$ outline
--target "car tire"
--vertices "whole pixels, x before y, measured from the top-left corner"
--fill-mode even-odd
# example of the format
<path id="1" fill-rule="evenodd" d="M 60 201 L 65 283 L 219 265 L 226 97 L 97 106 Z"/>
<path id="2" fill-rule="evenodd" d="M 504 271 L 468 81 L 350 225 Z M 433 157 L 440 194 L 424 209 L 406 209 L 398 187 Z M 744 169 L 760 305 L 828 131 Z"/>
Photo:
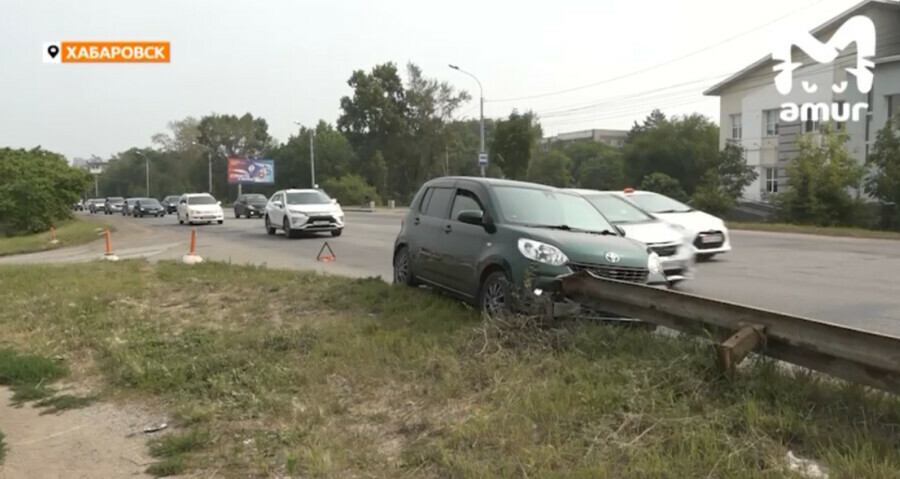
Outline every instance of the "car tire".
<path id="1" fill-rule="evenodd" d="M 234 212 L 234 215 L 235 219 L 240 219 L 241 217 L 241 216 L 236 209 Z"/>
<path id="2" fill-rule="evenodd" d="M 272 226 L 270 222 L 270 217 L 269 219 L 268 214 L 265 218 L 265 225 L 266 231 L 268 235 L 274 235 L 276 232 L 276 228 Z"/>
<path id="3" fill-rule="evenodd" d="M 505 273 L 501 271 L 494 271 L 487 276 L 479 288 L 478 299 L 478 309 L 490 317 L 499 317 L 512 311 L 511 307 L 512 303 L 511 284 Z"/>
<path id="4" fill-rule="evenodd" d="M 416 287 L 420 284 L 412 273 L 411 268 L 408 248 L 405 246 L 399 248 L 394 257 L 393 266 L 393 283 L 398 284 L 402 284 L 411 287 Z"/>
<path id="5" fill-rule="evenodd" d="M 336 229 L 338 230 L 333 230 L 332 229 L 331 234 L 333 237 L 337 237 L 341 236 L 342 232 L 342 229 Z"/>
<path id="6" fill-rule="evenodd" d="M 217 224 L 222 225 L 224 222 L 224 220 L 219 220 L 218 219 Z"/>
<path id="7" fill-rule="evenodd" d="M 177 213 L 178 223 L 181 225 L 185 224 L 184 223 L 183 219 L 181 217 L 180 213 Z"/>
<path id="8" fill-rule="evenodd" d="M 695 258 L 697 263 L 698 262 L 707 262 L 711 260 L 712 258 L 716 256 L 716 254 L 697 254 Z"/>
<path id="9" fill-rule="evenodd" d="M 285 238 L 294 238 L 295 236 L 293 230 L 291 229 L 289 221 L 287 217 L 285 217 L 283 221 L 283 230 Z"/>

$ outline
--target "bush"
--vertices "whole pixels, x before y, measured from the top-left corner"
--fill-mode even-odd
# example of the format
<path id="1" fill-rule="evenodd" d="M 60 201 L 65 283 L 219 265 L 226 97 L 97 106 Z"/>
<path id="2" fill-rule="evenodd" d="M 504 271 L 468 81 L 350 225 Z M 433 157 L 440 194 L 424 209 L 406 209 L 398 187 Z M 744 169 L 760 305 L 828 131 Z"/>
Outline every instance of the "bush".
<path id="1" fill-rule="evenodd" d="M 684 202 L 688 200 L 687 196 L 677 179 L 674 178 L 664 173 L 656 172 L 643 177 L 638 189 L 650 191 L 672 198 L 678 201 Z"/>
<path id="2" fill-rule="evenodd" d="M 349 174 L 336 179 L 330 178 L 322 182 L 322 187 L 329 195 L 338 200 L 341 204 L 350 205 L 363 205 L 367 200 L 375 201 L 376 205 L 380 204 L 380 199 L 375 187 L 367 183 L 363 177 L 353 174 Z"/>
<path id="3" fill-rule="evenodd" d="M 31 150 L 3 148 L 0 151 L 0 234 L 9 235 L 36 233 L 46 231 L 55 223 L 72 217 L 71 205 L 78 201 L 91 184 L 90 173 L 81 169 L 71 167 L 62 155 L 37 148 Z"/>

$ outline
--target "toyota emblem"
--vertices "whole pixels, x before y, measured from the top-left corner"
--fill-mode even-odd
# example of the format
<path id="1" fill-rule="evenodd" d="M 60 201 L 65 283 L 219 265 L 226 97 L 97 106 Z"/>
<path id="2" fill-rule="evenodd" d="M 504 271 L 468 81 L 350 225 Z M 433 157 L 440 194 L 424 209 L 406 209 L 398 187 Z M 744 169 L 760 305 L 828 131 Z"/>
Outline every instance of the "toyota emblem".
<path id="1" fill-rule="evenodd" d="M 618 263 L 620 260 L 620 256 L 617 254 L 613 252 L 610 252 L 606 253 L 605 258 L 609 263 Z"/>

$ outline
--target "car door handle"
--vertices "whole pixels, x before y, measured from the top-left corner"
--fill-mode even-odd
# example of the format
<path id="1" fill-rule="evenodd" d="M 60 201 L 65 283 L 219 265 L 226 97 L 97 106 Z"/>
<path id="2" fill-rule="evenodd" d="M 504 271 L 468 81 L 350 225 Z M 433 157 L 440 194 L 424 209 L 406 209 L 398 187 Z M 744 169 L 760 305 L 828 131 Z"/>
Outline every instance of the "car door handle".
<path id="1" fill-rule="evenodd" d="M 420 222 L 420 218 L 418 217 L 417 216 L 414 220 L 414 225 L 418 225 Z"/>
<path id="2" fill-rule="evenodd" d="M 449 233 L 452 231 L 452 227 L 450 224 L 446 224 L 448 225 L 445 225 L 444 230 L 445 233 Z"/>

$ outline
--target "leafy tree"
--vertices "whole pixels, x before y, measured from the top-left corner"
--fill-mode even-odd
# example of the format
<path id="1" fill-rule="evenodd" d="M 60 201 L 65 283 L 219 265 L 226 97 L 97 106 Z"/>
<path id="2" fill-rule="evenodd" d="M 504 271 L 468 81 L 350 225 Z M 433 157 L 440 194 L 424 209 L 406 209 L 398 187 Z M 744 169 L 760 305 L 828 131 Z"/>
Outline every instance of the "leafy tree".
<path id="1" fill-rule="evenodd" d="M 639 189 L 655 192 L 672 198 L 679 201 L 687 201 L 687 196 L 678 181 L 678 180 L 664 173 L 656 172 L 648 175 L 643 178 L 639 185 Z"/>
<path id="2" fill-rule="evenodd" d="M 457 120 L 447 123 L 445 130 L 447 144 L 445 145 L 444 158 L 448 175 L 476 176 L 480 175 L 480 170 L 477 165 L 477 158 L 480 140 L 480 120 Z M 488 152 L 493 151 L 493 143 L 495 122 L 491 119 L 485 118 L 485 141 Z M 489 161 L 488 173 L 493 177 L 500 177 L 499 169 L 493 161 Z M 439 170 L 444 174 L 443 165 Z"/>
<path id="3" fill-rule="evenodd" d="M 498 121 L 495 128 L 491 150 L 489 152 L 489 162 L 502 169 L 507 177 L 513 179 L 523 179 L 528 175 L 529 167 L 534 150 L 542 135 L 541 128 L 532 112 L 527 112 L 523 115 L 514 110 L 507 119 Z"/>
<path id="4" fill-rule="evenodd" d="M 326 192 L 340 203 L 348 205 L 362 205 L 365 201 L 370 200 L 380 204 L 380 200 L 376 190 L 373 186 L 369 185 L 362 176 L 355 174 L 349 174 L 338 178 L 329 178 L 323 181 L 322 186 Z"/>
<path id="5" fill-rule="evenodd" d="M 699 186 L 696 188 L 692 198 L 692 203 L 695 208 L 716 216 L 723 216 L 735 206 L 736 200 L 722 184 L 722 180 L 715 169 L 710 169 L 704 175 Z"/>
<path id="6" fill-rule="evenodd" d="M 562 151 L 572 160 L 572 173 L 578 184 L 582 188 L 607 190 L 612 189 L 619 189 L 624 187 L 624 158 L 621 151 L 605 144 L 592 141 L 577 141 L 562 147 Z"/>
<path id="7" fill-rule="evenodd" d="M 884 226 L 896 229 L 900 227 L 900 199 L 900 113 L 891 118 L 878 133 L 874 144 L 866 163 L 871 168 L 872 173 L 865 183 L 865 189 L 867 193 L 887 204 L 892 205 L 893 213 L 884 219 Z"/>
<path id="8" fill-rule="evenodd" d="M 213 192 L 221 196 L 236 196 L 237 186 L 227 184 L 227 157 L 260 158 L 274 146 L 274 142 L 268 132 L 268 126 L 266 120 L 258 117 L 254 118 L 252 114 L 247 113 L 242 116 L 214 114 L 203 117 L 198 124 L 199 136 L 198 142 L 206 147 L 207 154 L 211 155 L 213 179 Z"/>
<path id="9" fill-rule="evenodd" d="M 703 176 L 692 197 L 694 204 L 697 208 L 718 216 L 723 215 L 736 205 L 738 199 L 742 196 L 744 189 L 755 181 L 758 175 L 754 169 L 746 164 L 744 149 L 739 145 L 729 144 L 719 154 L 716 166 L 708 170 Z"/>
<path id="10" fill-rule="evenodd" d="M 719 152 L 719 129 L 711 120 L 701 114 L 695 114 L 669 119 L 656 110 L 640 125 L 635 124 L 630 133 L 630 138 L 625 147 L 627 177 L 630 182 L 636 183 L 652 173 L 659 172 L 675 178 L 683 189 L 689 194 L 693 193 L 704 173 L 710 168 L 716 165 Z"/>
<path id="11" fill-rule="evenodd" d="M 0 234 L 11 235 L 42 232 L 46 231 L 57 222 L 72 217 L 71 205 L 79 200 L 92 183 L 89 173 L 83 169 L 71 167 L 62 155 L 38 148 L 29 150 L 4 148 L 0 149 Z"/>
<path id="12" fill-rule="evenodd" d="M 788 184 L 787 190 L 779 194 L 776 200 L 777 216 L 784 221 L 824 226 L 853 225 L 856 214 L 860 212 L 861 201 L 850 194 L 850 188 L 858 188 L 861 184 L 865 169 L 853 159 L 846 147 L 847 137 L 846 131 L 836 131 L 832 124 L 825 124 L 820 135 L 808 134 L 800 136 L 798 140 L 799 152 L 787 168 Z"/>
<path id="13" fill-rule="evenodd" d="M 314 132 L 311 128 L 302 127 L 297 135 L 293 135 L 284 143 L 272 149 L 268 156 L 275 160 L 275 179 L 277 188 L 300 187 L 311 187 L 310 148 L 310 136 L 313 139 L 316 183 L 321 184 L 326 179 L 340 177 L 349 173 L 359 166 L 352 147 L 345 137 L 331 125 L 321 119 Z"/>
<path id="14" fill-rule="evenodd" d="M 570 173 L 571 169 L 572 160 L 562 152 L 557 150 L 550 150 L 552 151 L 539 153 L 532 161 L 528 169 L 527 177 L 528 181 L 544 184 L 557 187 L 569 187 L 573 181 Z"/>

